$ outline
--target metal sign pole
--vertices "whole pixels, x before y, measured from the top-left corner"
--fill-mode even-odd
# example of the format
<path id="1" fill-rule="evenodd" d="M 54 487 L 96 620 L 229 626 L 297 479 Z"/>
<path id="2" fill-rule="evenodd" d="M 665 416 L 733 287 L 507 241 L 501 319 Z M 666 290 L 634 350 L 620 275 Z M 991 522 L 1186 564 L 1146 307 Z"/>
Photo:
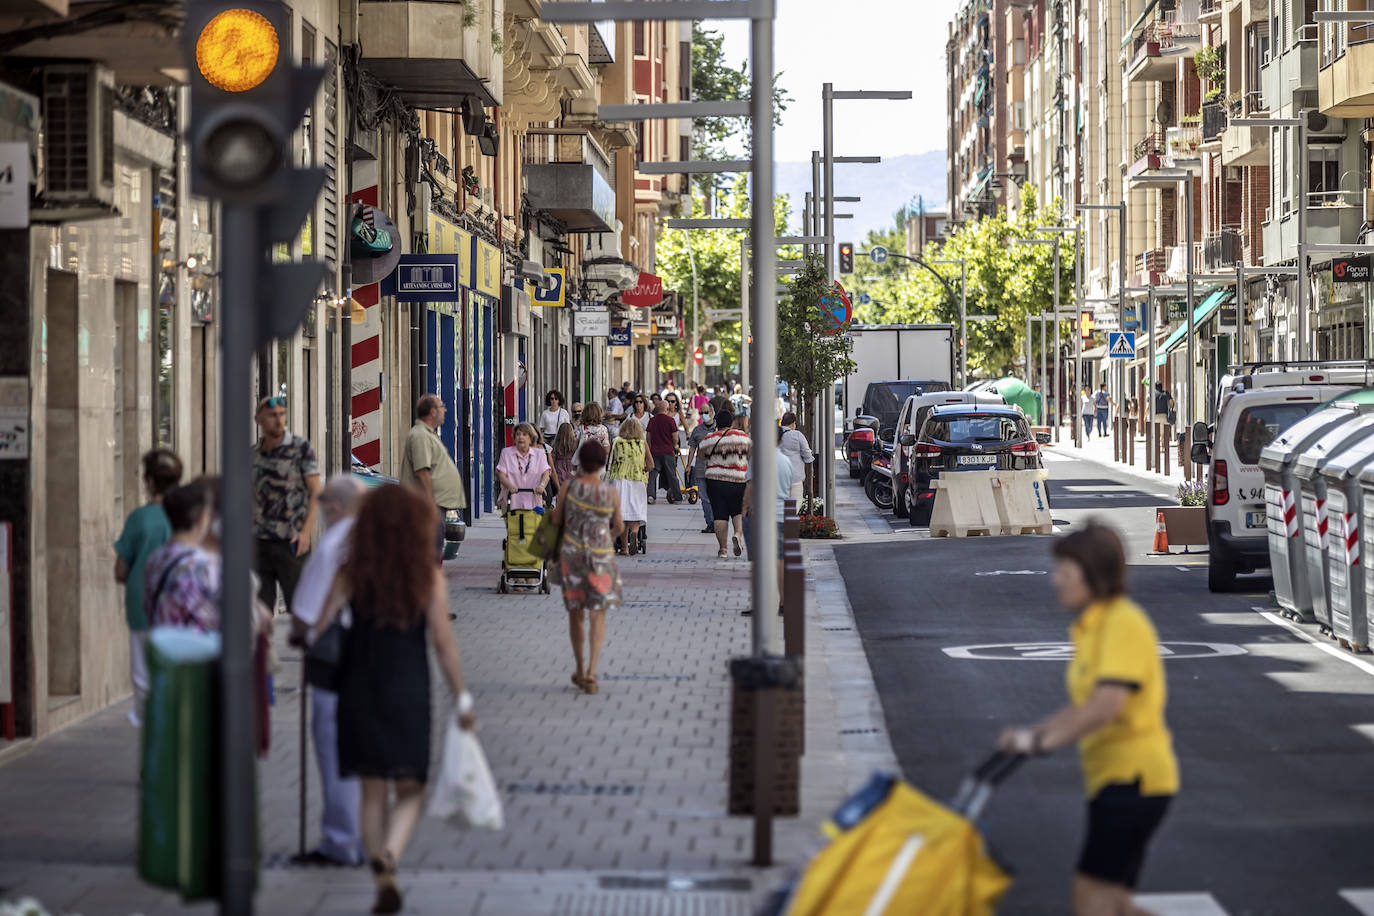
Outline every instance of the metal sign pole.
<path id="1" fill-rule="evenodd" d="M 1055 415 L 1054 440 L 1057 445 L 1060 440 L 1062 421 L 1062 411 L 1064 406 L 1060 370 L 1060 342 L 1061 338 L 1060 315 L 1060 277 L 1061 271 L 1060 238 L 1057 234 L 1054 240 L 1053 262 L 1054 278 L 1054 356 L 1054 372 L 1053 383 L 1056 411 Z M 1072 415 L 1073 406 L 1071 403 L 1069 407 Z"/>

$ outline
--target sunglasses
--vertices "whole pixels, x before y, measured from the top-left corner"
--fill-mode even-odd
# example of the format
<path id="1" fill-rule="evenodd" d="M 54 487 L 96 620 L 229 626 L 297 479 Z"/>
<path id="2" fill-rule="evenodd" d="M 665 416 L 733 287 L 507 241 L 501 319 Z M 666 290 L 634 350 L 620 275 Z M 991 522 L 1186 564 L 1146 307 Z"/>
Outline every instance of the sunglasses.
<path id="1" fill-rule="evenodd" d="M 274 396 L 266 399 L 263 403 L 264 408 L 285 408 L 287 405 L 287 398 L 284 396 Z"/>

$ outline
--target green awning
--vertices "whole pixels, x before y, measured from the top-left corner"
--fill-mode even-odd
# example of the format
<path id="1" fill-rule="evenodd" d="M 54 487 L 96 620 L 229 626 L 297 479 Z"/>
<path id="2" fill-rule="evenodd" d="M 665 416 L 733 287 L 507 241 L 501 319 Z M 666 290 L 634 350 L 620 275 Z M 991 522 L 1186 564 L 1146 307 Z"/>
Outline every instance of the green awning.
<path id="1" fill-rule="evenodd" d="M 1158 0 L 1150 0 L 1139 17 L 1126 32 L 1120 46 L 1125 47 L 1132 40 L 1136 32 L 1158 3 Z"/>
<path id="2" fill-rule="evenodd" d="M 1205 321 L 1224 303 L 1234 297 L 1234 289 L 1222 289 L 1215 291 L 1194 307 L 1193 318 L 1193 325 L 1195 329 Z M 1155 358 L 1156 366 L 1164 365 L 1169 352 L 1179 345 L 1187 335 L 1188 327 L 1185 323 L 1171 333 L 1160 348 Z"/>

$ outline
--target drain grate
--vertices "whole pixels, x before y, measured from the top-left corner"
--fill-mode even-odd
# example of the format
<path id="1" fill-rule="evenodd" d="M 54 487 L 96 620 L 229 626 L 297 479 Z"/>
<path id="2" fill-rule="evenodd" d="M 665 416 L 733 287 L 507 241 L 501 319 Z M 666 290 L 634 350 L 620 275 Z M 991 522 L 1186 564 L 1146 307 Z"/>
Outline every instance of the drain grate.
<path id="1" fill-rule="evenodd" d="M 639 795 L 643 787 L 627 784 L 548 783 L 514 783 L 506 785 L 505 792 L 512 794 L 625 797 Z"/>
<path id="2" fill-rule="evenodd" d="M 843 729 L 839 731 L 839 735 L 872 735 L 881 733 L 881 729 L 869 727 L 871 728 L 861 728 Z"/>
<path id="3" fill-rule="evenodd" d="M 636 674 L 614 675 L 603 675 L 598 676 L 599 681 L 668 681 L 673 682 L 694 680 L 695 675 L 640 675 Z"/>
<path id="4" fill-rule="evenodd" d="M 729 876 L 706 878 L 697 878 L 682 876 L 651 876 L 603 875 L 598 878 L 598 886 L 604 890 L 664 890 L 680 892 L 686 891 L 709 892 L 751 892 L 753 883 L 747 878 Z"/>
<path id="5" fill-rule="evenodd" d="M 840 626 L 836 627 L 822 627 L 822 630 L 828 632 L 833 632 L 852 631 L 853 628 L 849 626 Z"/>
<path id="6" fill-rule="evenodd" d="M 749 894 L 742 893 L 677 893 L 612 891 L 558 896 L 554 901 L 552 916 L 750 916 L 754 911 Z"/>

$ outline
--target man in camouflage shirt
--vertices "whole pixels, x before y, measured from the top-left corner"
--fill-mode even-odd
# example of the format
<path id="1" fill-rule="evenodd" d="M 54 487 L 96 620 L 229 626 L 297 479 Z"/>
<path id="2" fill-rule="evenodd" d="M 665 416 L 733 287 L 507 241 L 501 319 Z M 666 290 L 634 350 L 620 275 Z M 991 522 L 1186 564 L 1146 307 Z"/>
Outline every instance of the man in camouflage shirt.
<path id="1" fill-rule="evenodd" d="M 268 397 L 259 402 L 255 416 L 261 434 L 253 453 L 252 470 L 255 497 L 253 520 L 255 543 L 254 572 L 260 577 L 259 598 L 270 609 L 276 608 L 277 588 L 280 584 L 289 611 L 305 557 L 310 548 L 321 484 L 316 455 L 310 441 L 287 431 L 285 397 Z"/>

